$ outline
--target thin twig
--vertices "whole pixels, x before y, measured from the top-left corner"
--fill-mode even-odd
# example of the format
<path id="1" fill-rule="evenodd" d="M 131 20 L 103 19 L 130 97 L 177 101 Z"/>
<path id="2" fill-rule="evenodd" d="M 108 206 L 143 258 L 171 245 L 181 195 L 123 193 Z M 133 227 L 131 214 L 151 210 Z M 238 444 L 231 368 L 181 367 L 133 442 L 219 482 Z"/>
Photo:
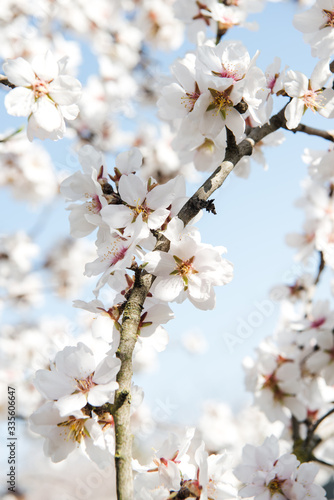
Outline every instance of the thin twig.
<path id="1" fill-rule="evenodd" d="M 300 123 L 296 128 L 292 129 L 288 129 L 286 125 L 282 125 L 282 129 L 283 128 L 290 131 L 294 133 L 298 132 L 302 132 L 307 134 L 310 135 L 317 136 L 330 141 L 334 143 L 334 132 L 330 132 L 323 130 L 307 126 L 308 125 L 302 124 Z"/>
<path id="2" fill-rule="evenodd" d="M 332 414 L 334 414 L 334 407 L 330 410 L 315 422 L 310 428 L 308 434 L 308 436 L 312 436 L 317 428 L 326 418 Z"/>
<path id="3" fill-rule="evenodd" d="M 16 88 L 16 86 L 10 82 L 6 76 L 1 74 L 0 75 L 0 83 L 3 85 L 10 87 L 12 89 Z"/>
<path id="4" fill-rule="evenodd" d="M 322 251 L 319 251 L 320 256 L 320 260 L 319 265 L 318 272 L 314 282 L 314 285 L 317 285 L 320 279 L 320 277 L 325 267 L 325 262 L 324 258 L 323 253 Z"/>

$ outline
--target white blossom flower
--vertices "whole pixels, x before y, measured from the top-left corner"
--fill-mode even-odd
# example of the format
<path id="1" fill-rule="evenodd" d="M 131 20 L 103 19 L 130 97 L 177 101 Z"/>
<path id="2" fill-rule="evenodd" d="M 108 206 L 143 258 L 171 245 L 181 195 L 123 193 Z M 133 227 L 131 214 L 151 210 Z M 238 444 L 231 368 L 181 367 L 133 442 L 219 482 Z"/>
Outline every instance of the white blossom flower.
<path id="1" fill-rule="evenodd" d="M 258 361 L 252 365 L 245 366 L 248 385 L 247 389 L 255 392 L 255 402 L 264 412 L 269 420 L 273 422 L 277 420 L 287 421 L 288 416 L 291 412 L 300 422 L 307 417 L 307 410 L 305 402 L 301 396 L 301 372 L 298 361 L 291 356 L 290 358 L 283 352 L 270 342 L 266 341 L 261 344 L 258 350 Z"/>
<path id="2" fill-rule="evenodd" d="M 234 474 L 245 485 L 239 490 L 239 494 L 242 498 L 254 497 L 254 500 L 286 500 L 285 491 L 289 490 L 292 483 L 291 477 L 295 474 L 297 468 L 300 463 L 294 455 L 286 454 L 279 457 L 278 439 L 272 436 L 266 439 L 262 446 L 256 447 L 251 445 L 247 445 L 243 448 L 242 457 L 242 464 L 236 467 Z"/>
<path id="3" fill-rule="evenodd" d="M 36 371 L 35 385 L 41 394 L 48 399 L 56 401 L 55 406 L 59 411 L 61 416 L 68 415 L 72 412 L 83 408 L 88 403 L 94 406 L 100 406 L 107 402 L 113 402 L 114 392 L 118 388 L 118 384 L 115 379 L 120 367 L 120 360 L 111 356 L 106 356 L 98 363 L 93 353 L 86 345 L 80 342 L 76 347 L 66 347 L 64 350 L 57 353 L 54 363 L 51 364 L 51 370 L 40 370 Z"/>
<path id="4" fill-rule="evenodd" d="M 213 500 L 228 500 L 237 499 L 237 490 L 232 486 L 224 481 L 224 474 L 226 471 L 226 455 L 209 455 L 205 450 L 205 445 L 203 441 L 195 453 L 195 460 L 198 467 L 198 471 L 195 480 L 187 480 L 183 482 L 183 487 L 186 487 L 201 500 L 205 500 L 209 498 Z"/>
<path id="5" fill-rule="evenodd" d="M 60 62 L 57 62 L 50 50 L 44 56 L 36 56 L 31 64 L 20 57 L 13 60 L 8 60 L 3 65 L 3 69 L 9 81 L 16 86 L 5 96 L 5 105 L 9 114 L 16 116 L 28 116 L 28 125 L 27 134 L 30 141 L 35 137 L 42 139 L 49 138 L 53 140 L 57 140 L 63 137 L 65 130 L 65 123 L 64 119 L 71 120 L 75 119 L 79 111 L 77 103 L 81 95 L 81 83 L 71 76 L 63 74 Z"/>
<path id="6" fill-rule="evenodd" d="M 71 211 L 69 218 L 71 235 L 76 238 L 80 238 L 86 236 L 96 229 L 97 226 L 102 224 L 102 220 L 100 215 L 101 209 L 109 203 L 103 193 L 103 183 L 104 177 L 103 158 L 102 154 L 90 146 L 86 145 L 80 149 L 78 156 L 83 169 L 83 173 L 78 171 L 63 180 L 60 187 L 61 193 L 67 200 L 76 201 L 86 201 L 82 204 L 70 204 L 66 209 Z"/>
<path id="7" fill-rule="evenodd" d="M 180 484 L 182 476 L 181 472 L 185 473 L 186 471 L 190 472 L 194 469 L 192 465 L 188 464 L 189 458 L 187 452 L 195 432 L 195 428 L 187 428 L 182 440 L 175 434 L 170 434 L 168 438 L 155 453 L 155 457 L 150 465 L 144 466 L 137 464 L 134 468 L 139 472 L 135 479 L 135 489 L 140 490 L 145 483 L 152 489 L 160 486 L 177 491 L 180 489 Z"/>
<path id="8" fill-rule="evenodd" d="M 329 60 L 325 59 L 318 62 L 312 74 L 310 80 L 301 72 L 291 70 L 287 71 L 284 83 L 284 90 L 292 99 L 287 106 L 285 110 L 285 116 L 287 120 L 287 126 L 290 130 L 296 128 L 300 122 L 303 115 L 308 108 L 314 112 L 318 112 L 323 116 L 327 118 L 332 116 L 334 105 L 334 91 L 329 88 L 322 90 L 331 74 L 329 67 Z"/>
<path id="9" fill-rule="evenodd" d="M 312 55 L 319 58 L 324 59 L 328 57 L 332 57 L 334 50 L 334 4 L 332 0 L 316 0 L 315 4 L 310 9 L 295 15 L 293 21 L 294 27 L 304 33 L 304 41 L 312 46 Z"/>
<path id="10" fill-rule="evenodd" d="M 317 349 L 306 361 L 306 366 L 312 373 L 317 374 L 321 374 L 324 378 L 327 384 L 331 386 L 334 385 L 334 335 L 331 330 L 318 332 L 316 339 L 317 343 Z"/>
<path id="11" fill-rule="evenodd" d="M 154 251 L 147 254 L 144 259 L 147 263 L 146 269 L 157 276 L 152 289 L 153 296 L 159 300 L 182 302 L 188 297 L 195 306 L 201 309 L 212 309 L 215 305 L 215 295 L 213 287 L 226 284 L 232 280 L 233 268 L 231 263 L 221 257 L 221 253 L 227 251 L 222 247 L 216 247 L 198 242 L 192 237 L 185 235 L 180 242 L 171 242 L 169 252 Z"/>
<path id="12" fill-rule="evenodd" d="M 104 231 L 101 240 L 96 242 L 97 246 L 97 251 L 98 257 L 92 262 L 85 265 L 85 276 L 95 276 L 103 273 L 96 288 L 96 292 L 107 282 L 110 276 L 114 271 L 123 270 L 131 265 L 134 256 L 136 251 L 136 246 L 142 238 L 143 230 L 147 229 L 142 224 L 142 220 L 138 219 L 134 224 L 134 232 L 129 236 L 125 236 L 118 232 L 114 232 L 110 233 L 108 229 Z"/>
<path id="13" fill-rule="evenodd" d="M 324 182 L 328 181 L 333 182 L 334 180 L 334 150 L 332 146 L 326 150 L 312 150 L 306 147 L 302 156 L 303 161 L 309 166 L 308 171 L 309 175 L 316 181 L 320 182 Z"/>
<path id="14" fill-rule="evenodd" d="M 101 211 L 101 215 L 104 222 L 109 226 L 111 230 L 118 230 L 126 228 L 126 234 L 132 233 L 135 227 L 135 223 L 141 227 L 141 238 L 148 237 L 151 229 L 158 229 L 163 225 L 170 214 L 170 206 L 174 200 L 179 191 L 179 185 L 184 186 L 181 176 L 175 178 L 162 185 L 156 185 L 151 177 L 147 182 L 133 174 L 121 176 L 119 182 L 118 189 L 120 197 L 124 204 L 110 204 L 104 207 Z"/>
<path id="15" fill-rule="evenodd" d="M 320 485 L 314 484 L 314 480 L 319 470 L 318 466 L 313 463 L 302 463 L 298 468 L 296 474 L 295 480 L 288 492 L 290 500 L 324 500 L 327 498 L 325 490 Z"/>
<path id="16" fill-rule="evenodd" d="M 82 448 L 88 456 L 102 468 L 111 463 L 113 459 L 114 451 L 114 439 L 113 432 L 108 431 L 113 425 L 112 415 L 99 417 L 93 413 L 91 417 L 85 414 L 81 410 L 74 411 L 69 415 L 61 415 L 54 402 L 47 402 L 32 414 L 30 418 L 30 427 L 32 431 L 45 437 L 44 450 L 46 456 L 50 457 L 53 462 L 59 462 L 63 460 L 76 449 Z"/>

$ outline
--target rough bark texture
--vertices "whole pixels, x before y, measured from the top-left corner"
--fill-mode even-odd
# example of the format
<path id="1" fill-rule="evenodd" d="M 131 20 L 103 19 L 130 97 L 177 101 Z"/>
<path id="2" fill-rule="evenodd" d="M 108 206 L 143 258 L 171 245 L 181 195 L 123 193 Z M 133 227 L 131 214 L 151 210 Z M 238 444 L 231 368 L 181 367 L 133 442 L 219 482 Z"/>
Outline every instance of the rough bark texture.
<path id="1" fill-rule="evenodd" d="M 119 346 L 116 355 L 121 361 L 121 368 L 118 374 L 117 380 L 119 384 L 119 388 L 116 392 L 115 397 L 115 407 L 117 408 L 114 413 L 115 430 L 116 438 L 115 460 L 117 483 L 117 496 L 118 500 L 133 500 L 132 461 L 132 436 L 130 424 L 131 394 L 131 385 L 133 372 L 132 363 L 133 351 L 136 343 L 138 327 L 144 302 L 152 282 L 152 275 L 148 274 L 142 277 L 137 273 L 134 287 L 124 310 L 122 327 Z"/>

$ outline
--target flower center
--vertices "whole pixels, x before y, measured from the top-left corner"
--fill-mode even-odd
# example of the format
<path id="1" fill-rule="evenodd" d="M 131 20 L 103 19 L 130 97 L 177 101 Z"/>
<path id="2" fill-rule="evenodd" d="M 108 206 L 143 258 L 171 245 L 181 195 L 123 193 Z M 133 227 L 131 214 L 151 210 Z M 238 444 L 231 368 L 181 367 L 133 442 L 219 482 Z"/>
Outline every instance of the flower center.
<path id="1" fill-rule="evenodd" d="M 37 76 L 36 79 L 33 85 L 32 84 L 32 89 L 34 93 L 36 99 L 48 94 L 49 91 L 47 82 L 44 81 L 39 79 Z"/>
<path id="2" fill-rule="evenodd" d="M 330 10 L 323 9 L 323 12 L 327 19 L 326 20 L 325 24 L 322 26 L 323 28 L 328 27 L 334 27 L 334 11 L 330 11 Z"/>
<path id="3" fill-rule="evenodd" d="M 213 75 L 225 78 L 230 78 L 234 80 L 234 81 L 238 81 L 242 79 L 244 76 L 239 74 L 237 68 L 232 66 L 228 67 L 224 66 L 223 62 L 222 64 L 222 68 L 220 72 L 211 71 Z"/>
<path id="4" fill-rule="evenodd" d="M 198 273 L 198 272 L 195 268 L 194 270 L 193 264 L 195 257 L 196 256 L 193 256 L 187 260 L 183 261 L 178 257 L 174 255 L 173 257 L 176 263 L 176 267 L 175 267 L 174 271 L 171 272 L 170 275 L 177 275 L 181 276 L 185 286 L 184 289 L 186 290 L 188 287 L 188 275 Z"/>
<path id="5" fill-rule="evenodd" d="M 176 270 L 180 276 L 185 276 L 192 273 L 196 273 L 197 272 L 193 267 L 194 256 L 189 259 L 185 261 L 180 261 L 175 255 L 174 258 L 177 264 Z"/>
<path id="6" fill-rule="evenodd" d="M 142 214 L 142 218 L 144 222 L 147 222 L 149 216 L 152 211 L 149 207 L 147 207 L 145 202 L 144 200 L 143 204 L 139 204 L 139 200 L 134 208 L 132 206 L 133 220 L 132 222 L 136 222 L 135 221 L 138 216 L 138 215 Z"/>
<path id="7" fill-rule="evenodd" d="M 204 142 L 199 146 L 195 149 L 197 149 L 197 151 L 201 151 L 213 153 L 215 148 L 214 142 L 211 139 L 205 138 Z"/>
<path id="8" fill-rule="evenodd" d="M 97 214 L 101 211 L 102 207 L 102 205 L 98 196 L 99 195 L 95 195 L 91 198 L 93 199 L 89 202 L 86 202 L 86 206 L 89 212 L 94 213 L 92 214 Z"/>
<path id="9" fill-rule="evenodd" d="M 216 110 L 216 114 L 220 113 L 226 120 L 226 108 L 233 107 L 233 103 L 229 96 L 232 92 L 233 86 L 229 86 L 226 90 L 222 91 L 218 91 L 214 89 L 210 88 L 208 89 L 210 92 L 213 98 L 206 111 Z"/>
<path id="10" fill-rule="evenodd" d="M 278 384 L 278 380 L 276 376 L 275 372 L 271 374 L 266 376 L 265 375 L 265 380 L 263 384 L 262 389 L 268 389 L 272 391 L 274 400 L 277 401 L 282 401 L 283 399 L 286 395 L 280 388 Z"/>
<path id="11" fill-rule="evenodd" d="M 58 427 L 66 427 L 67 435 L 66 439 L 67 441 L 71 440 L 80 443 L 83 437 L 90 437 L 88 432 L 85 427 L 86 419 L 77 419 L 71 415 L 68 420 L 57 424 Z"/>
<path id="12" fill-rule="evenodd" d="M 197 82 L 195 82 L 195 88 L 194 92 L 190 93 L 186 93 L 186 95 L 180 98 L 184 101 L 184 105 L 186 109 L 190 112 L 194 109 L 195 104 L 198 98 L 200 97 L 201 93 L 199 88 Z"/>
<path id="13" fill-rule="evenodd" d="M 75 379 L 77 383 L 77 387 L 81 392 L 85 393 L 89 392 L 90 389 L 97 384 L 93 382 L 93 380 L 94 372 L 84 379 Z"/>
<path id="14" fill-rule="evenodd" d="M 313 90 L 308 90 L 303 96 L 302 98 L 304 102 L 304 107 L 311 109 L 314 113 L 318 109 L 322 107 L 321 104 L 321 96 L 319 96 L 319 93 L 323 91 L 319 90 L 315 91 Z"/>
<path id="15" fill-rule="evenodd" d="M 279 479 L 276 475 L 275 478 L 269 482 L 268 487 L 272 497 L 275 493 L 279 493 L 282 494 L 282 486 L 285 481 L 284 479 Z"/>

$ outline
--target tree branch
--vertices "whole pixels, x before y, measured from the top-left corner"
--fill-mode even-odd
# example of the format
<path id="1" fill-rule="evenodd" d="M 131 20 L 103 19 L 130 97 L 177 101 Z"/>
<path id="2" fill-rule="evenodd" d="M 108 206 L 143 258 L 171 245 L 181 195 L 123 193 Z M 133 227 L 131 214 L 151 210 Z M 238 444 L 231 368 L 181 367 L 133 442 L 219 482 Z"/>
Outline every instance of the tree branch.
<path id="1" fill-rule="evenodd" d="M 307 134 L 310 135 L 317 136 L 330 141 L 334 143 L 334 132 L 330 132 L 323 130 L 314 128 L 303 124 L 299 124 L 296 128 L 292 129 L 288 129 L 285 122 L 285 124 L 282 125 L 282 129 L 283 128 L 294 133 L 298 132 L 302 132 Z"/>
<path id="2" fill-rule="evenodd" d="M 271 133 L 279 129 L 285 122 L 284 107 L 280 112 L 273 116 L 268 123 L 260 127 L 253 128 L 245 139 L 237 146 L 232 132 L 227 129 L 227 137 L 228 143 L 224 160 L 221 164 L 186 203 L 180 211 L 178 216 L 186 225 L 196 216 L 199 211 L 199 201 L 206 201 L 212 194 L 216 190 L 222 185 L 227 177 L 242 157 L 251 155 L 255 144 Z"/>
<path id="3" fill-rule="evenodd" d="M 312 436 L 317 428 L 326 418 L 332 414 L 334 414 L 334 407 L 331 409 L 314 423 L 310 429 L 308 435 Z"/>
<path id="4" fill-rule="evenodd" d="M 12 89 L 16 88 L 16 86 L 9 81 L 5 75 L 0 74 L 0 83 L 3 85 L 10 87 Z"/>
<path id="5" fill-rule="evenodd" d="M 119 387 L 115 395 L 115 400 L 114 407 L 116 408 L 114 415 L 116 443 L 115 452 L 115 461 L 117 481 L 117 496 L 118 500 L 131 500 L 133 496 L 132 455 L 132 436 L 130 424 L 131 392 L 131 385 L 133 372 L 132 361 L 132 357 L 138 334 L 138 327 L 144 302 L 150 287 L 153 281 L 153 275 L 147 274 L 141 277 L 141 270 L 137 269 L 135 283 L 124 311 L 120 339 L 120 343 L 116 355 L 121 361 L 121 367 L 117 377 Z"/>

